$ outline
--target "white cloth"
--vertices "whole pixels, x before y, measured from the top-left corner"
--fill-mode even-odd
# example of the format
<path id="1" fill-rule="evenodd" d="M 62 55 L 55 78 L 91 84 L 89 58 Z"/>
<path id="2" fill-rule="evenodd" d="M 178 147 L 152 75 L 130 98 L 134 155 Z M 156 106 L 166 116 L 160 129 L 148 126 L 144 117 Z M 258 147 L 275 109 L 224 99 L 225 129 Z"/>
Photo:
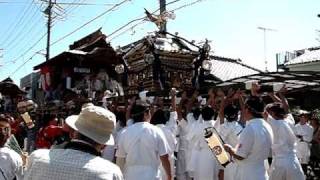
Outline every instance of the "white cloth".
<path id="1" fill-rule="evenodd" d="M 295 121 L 293 116 L 290 112 L 288 115 L 287 113 L 287 118 L 286 116 L 284 120 L 289 124 L 290 128 L 292 128 L 293 132 L 295 128 L 294 129 L 295 125 Z"/>
<path id="2" fill-rule="evenodd" d="M 268 178 L 267 172 L 264 164 L 266 159 L 267 159 L 271 150 L 271 146 L 273 141 L 273 133 L 271 128 L 269 124 L 262 119 L 257 118 L 249 121 L 244 129 L 240 135 L 239 143 L 237 146 L 236 154 L 244 158 L 243 160 L 237 161 L 238 165 L 236 176 L 238 180 L 267 180 Z"/>
<path id="3" fill-rule="evenodd" d="M 173 178 L 175 175 L 175 160 L 174 153 L 177 143 L 176 137 L 177 127 L 177 112 L 173 111 L 175 112 L 170 112 L 170 116 L 169 120 L 166 124 L 166 125 L 161 124 L 157 125 L 162 131 L 164 134 L 169 146 L 169 158 L 171 169 L 171 174 Z M 161 173 L 162 179 L 166 179 L 166 174 L 164 169 L 161 165 Z"/>
<path id="4" fill-rule="evenodd" d="M 188 132 L 186 138 L 188 142 L 188 146 L 187 151 L 188 156 L 186 158 L 186 167 L 189 174 L 193 174 L 194 168 L 196 165 L 192 163 L 195 162 L 198 156 L 197 152 L 199 151 L 195 150 L 196 140 L 197 142 L 197 137 L 195 132 L 199 125 L 203 123 L 201 120 L 201 123 L 198 119 L 198 121 L 194 121 L 190 123 L 189 122 L 191 121 L 188 121 Z"/>
<path id="5" fill-rule="evenodd" d="M 116 128 L 115 128 L 113 133 L 112 134 L 114 138 L 115 144 L 110 146 L 111 145 L 106 146 L 102 152 L 102 156 L 103 158 L 108 160 L 112 162 L 113 161 L 115 160 L 115 153 L 118 145 L 119 139 L 119 138 L 122 133 L 126 128 L 127 127 L 121 127 L 119 121 L 118 121 L 116 125 Z"/>
<path id="6" fill-rule="evenodd" d="M 7 180 L 17 178 L 17 180 L 22 179 L 23 171 L 23 164 L 22 159 L 19 154 L 12 150 L 6 147 L 2 147 L 4 148 L 0 148 L 0 180 Z"/>
<path id="7" fill-rule="evenodd" d="M 116 157 L 125 158 L 124 176 L 126 180 L 138 180 L 142 179 L 155 180 L 160 179 L 160 156 L 162 156 L 170 153 L 170 150 L 164 134 L 159 127 L 154 126 L 147 122 L 140 122 L 132 125 L 122 132 L 119 141 L 118 148 L 116 153 Z"/>
<path id="8" fill-rule="evenodd" d="M 178 148 L 176 167 L 176 173 L 177 179 L 182 180 L 188 179 L 187 170 L 187 166 L 188 148 L 188 142 L 187 138 L 188 130 L 188 122 L 184 119 L 180 119 L 182 120 L 178 121 L 178 131 L 177 133 L 179 137 L 178 140 L 177 150 Z"/>
<path id="9" fill-rule="evenodd" d="M 273 159 L 272 164 L 270 170 L 270 180 L 284 180 L 288 179 L 293 180 L 304 180 L 304 174 L 300 164 L 296 155 L 296 139 L 294 133 L 289 124 L 287 120 L 275 120 L 271 118 L 268 118 L 270 124 L 272 128 L 274 135 L 274 141 L 272 147 L 272 151 Z"/>
<path id="10" fill-rule="evenodd" d="M 204 129 L 211 127 L 214 127 L 215 121 L 211 120 L 212 121 L 205 121 L 197 126 L 197 128 L 195 128 L 193 132 L 196 139 L 195 147 L 194 147 L 192 152 L 192 156 L 198 156 L 195 158 L 196 157 L 192 157 L 190 158 L 194 160 L 194 162 L 190 162 L 194 173 L 194 180 L 213 180 L 218 179 L 218 173 L 221 168 L 222 170 L 222 167 L 217 161 L 205 140 L 204 133 Z"/>
<path id="11" fill-rule="evenodd" d="M 239 136 L 241 133 L 243 129 L 243 128 L 237 121 L 229 122 L 228 121 L 219 126 L 219 131 L 218 131 L 221 137 L 225 143 L 231 145 L 233 147 L 234 147 L 238 144 L 239 140 Z"/>
<path id="12" fill-rule="evenodd" d="M 303 124 L 298 123 L 295 127 L 295 132 L 296 136 L 302 136 L 302 140 L 298 138 L 296 139 L 297 141 L 297 156 L 301 164 L 307 164 L 309 163 L 310 153 L 310 144 L 308 144 L 312 141 L 313 133 L 313 129 L 311 125 L 307 124 L 301 125 Z"/>
<path id="13" fill-rule="evenodd" d="M 230 145 L 233 147 L 234 147 L 238 144 L 239 140 L 239 137 L 243 129 L 243 128 L 237 121 L 229 122 L 225 120 L 223 124 L 221 125 L 220 126 L 218 131 L 221 137 L 225 143 Z M 236 178 L 235 174 L 237 170 L 237 164 L 233 162 L 231 162 L 225 167 L 224 174 L 224 180 L 235 180 Z M 218 122 L 217 120 L 216 124 Z"/>
<path id="14" fill-rule="evenodd" d="M 44 180 L 42 179 L 51 180 L 69 180 L 73 179 L 82 180 L 122 180 L 123 178 L 120 169 L 115 165 L 107 160 L 100 157 L 95 156 L 88 153 L 70 149 L 55 149 L 47 150 L 41 149 L 43 150 L 37 150 L 32 153 L 29 158 L 27 169 L 24 179 L 27 180 Z"/>
<path id="15" fill-rule="evenodd" d="M 305 177 L 302 169 L 298 159 L 296 158 L 298 157 L 289 157 L 285 158 L 274 158 L 272 161 L 271 169 L 270 174 L 270 180 L 305 180 Z"/>

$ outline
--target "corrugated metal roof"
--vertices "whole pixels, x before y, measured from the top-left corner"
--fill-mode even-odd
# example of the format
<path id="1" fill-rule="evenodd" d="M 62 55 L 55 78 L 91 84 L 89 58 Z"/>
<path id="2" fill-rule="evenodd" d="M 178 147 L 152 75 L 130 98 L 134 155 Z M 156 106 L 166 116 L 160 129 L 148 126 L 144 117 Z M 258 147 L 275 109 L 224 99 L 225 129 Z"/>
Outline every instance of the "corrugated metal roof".
<path id="1" fill-rule="evenodd" d="M 312 51 L 308 51 L 301 55 L 291 60 L 284 65 L 290 65 L 301 64 L 315 62 L 320 61 L 320 50 L 314 50 Z"/>
<path id="2" fill-rule="evenodd" d="M 256 69 L 244 64 L 237 60 L 234 60 L 226 58 L 214 56 L 211 57 L 211 58 L 213 65 L 213 69 L 211 70 L 211 74 L 220 79 L 223 81 L 225 81 L 236 78 L 249 75 L 256 74 L 261 72 L 260 70 Z"/>

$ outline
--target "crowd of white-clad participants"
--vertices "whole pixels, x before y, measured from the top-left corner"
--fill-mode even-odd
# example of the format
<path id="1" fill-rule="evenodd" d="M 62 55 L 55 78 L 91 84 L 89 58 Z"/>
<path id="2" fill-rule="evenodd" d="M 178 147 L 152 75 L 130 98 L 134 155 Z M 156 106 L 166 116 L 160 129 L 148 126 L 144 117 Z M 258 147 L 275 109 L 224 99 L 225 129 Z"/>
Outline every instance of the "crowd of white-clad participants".
<path id="1" fill-rule="evenodd" d="M 261 180 L 302 180 L 306 179 L 307 166 L 310 160 L 310 148 L 311 142 L 319 146 L 320 140 L 319 119 L 314 118 L 309 122 L 310 115 L 305 111 L 301 111 L 295 118 L 290 111 L 288 102 L 284 95 L 286 91 L 285 85 L 279 92 L 268 93 L 267 98 L 260 95 L 259 84 L 253 84 L 251 90 L 247 94 L 240 90 L 234 90 L 230 88 L 227 92 L 220 90 L 210 90 L 205 101 L 196 90 L 190 98 L 185 91 L 178 99 L 176 90 L 172 89 L 170 93 L 170 105 L 166 109 L 162 98 L 156 97 L 151 104 L 147 97 L 139 99 L 131 98 L 128 105 L 125 109 L 125 117 L 121 122 L 113 113 L 115 109 L 107 103 L 103 108 L 88 104 L 84 105 L 79 115 L 68 117 L 65 122 L 70 128 L 71 140 L 64 146 L 55 147 L 48 150 L 37 150 L 28 156 L 23 169 L 19 168 L 23 164 L 21 160 L 16 160 L 14 164 L 14 171 L 4 164 L 5 156 L 11 156 L 3 152 L 10 150 L 1 143 L 0 160 L 0 169 L 4 178 L 0 175 L 0 179 L 9 179 L 14 176 L 18 179 L 107 179 L 142 180 Z M 206 128 L 214 128 L 223 141 L 224 150 L 229 154 L 230 163 L 225 166 L 220 164 L 204 137 L 204 133 Z"/>

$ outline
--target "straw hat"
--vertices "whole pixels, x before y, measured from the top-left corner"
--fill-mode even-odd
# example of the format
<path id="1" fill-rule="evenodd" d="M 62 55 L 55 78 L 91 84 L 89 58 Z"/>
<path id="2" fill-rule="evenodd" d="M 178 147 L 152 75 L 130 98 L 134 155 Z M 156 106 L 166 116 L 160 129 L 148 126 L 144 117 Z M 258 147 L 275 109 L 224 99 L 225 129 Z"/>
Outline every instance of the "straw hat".
<path id="1" fill-rule="evenodd" d="M 115 128 L 116 118 L 114 114 L 112 112 L 101 107 L 95 106 L 93 104 L 89 103 L 84 106 L 81 111 L 79 115 L 74 115 L 70 116 L 66 119 L 66 123 L 72 128 L 82 134 L 88 137 L 96 142 L 100 144 L 109 145 L 114 145 L 114 140 L 111 134 Z"/>

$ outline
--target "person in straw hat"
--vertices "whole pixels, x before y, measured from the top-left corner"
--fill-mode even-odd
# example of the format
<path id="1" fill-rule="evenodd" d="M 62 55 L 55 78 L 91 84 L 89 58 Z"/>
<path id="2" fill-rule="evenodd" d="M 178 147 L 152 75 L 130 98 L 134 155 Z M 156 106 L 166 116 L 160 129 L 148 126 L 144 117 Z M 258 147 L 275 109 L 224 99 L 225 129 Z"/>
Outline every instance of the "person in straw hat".
<path id="1" fill-rule="evenodd" d="M 44 179 L 51 180 L 51 179 L 72 180 L 80 179 L 85 180 L 122 180 L 123 178 L 120 169 L 114 164 L 100 157 L 102 149 L 107 145 L 113 145 L 114 141 L 111 134 L 114 129 L 116 119 L 113 113 L 105 109 L 89 103 L 83 107 L 79 115 L 75 115 L 69 116 L 66 120 L 67 125 L 71 127 L 74 130 L 71 134 L 72 141 L 66 145 L 64 149 L 38 150 L 34 152 L 30 155 L 28 164 L 27 165 L 27 171 L 24 179 L 40 180 Z"/>

